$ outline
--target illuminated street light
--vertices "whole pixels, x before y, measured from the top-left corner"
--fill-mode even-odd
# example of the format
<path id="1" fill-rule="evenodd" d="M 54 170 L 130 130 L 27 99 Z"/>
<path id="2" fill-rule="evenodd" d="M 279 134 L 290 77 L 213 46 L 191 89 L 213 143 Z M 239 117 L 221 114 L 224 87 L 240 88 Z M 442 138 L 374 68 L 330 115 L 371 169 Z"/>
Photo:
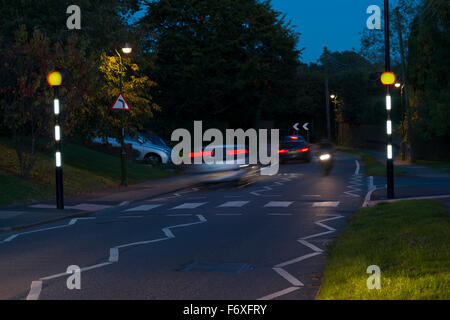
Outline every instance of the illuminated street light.
<path id="1" fill-rule="evenodd" d="M 396 84 L 395 82 L 395 87 L 398 88 L 400 88 L 402 86 L 401 83 L 397 82 Z"/>
<path id="2" fill-rule="evenodd" d="M 122 110 L 121 119 L 121 186 L 128 186 L 127 177 L 126 154 L 124 139 L 125 134 L 124 129 L 124 114 L 125 110 Z M 116 49 L 116 52 L 119 57 L 119 74 L 120 80 L 119 84 L 120 88 L 119 88 L 121 95 L 123 92 L 123 74 L 122 76 L 123 70 L 123 62 L 122 57 Z M 124 47 L 121 49 L 124 54 L 129 54 L 133 51 L 129 43 L 126 43 Z"/>
<path id="3" fill-rule="evenodd" d="M 48 84 L 54 89 L 54 104 L 55 126 L 54 130 L 55 140 L 55 161 L 56 191 L 56 195 L 57 209 L 64 210 L 63 178 L 62 158 L 61 147 L 61 137 L 60 114 L 59 87 L 62 85 L 62 73 L 55 71 L 48 73 L 47 80 Z"/>

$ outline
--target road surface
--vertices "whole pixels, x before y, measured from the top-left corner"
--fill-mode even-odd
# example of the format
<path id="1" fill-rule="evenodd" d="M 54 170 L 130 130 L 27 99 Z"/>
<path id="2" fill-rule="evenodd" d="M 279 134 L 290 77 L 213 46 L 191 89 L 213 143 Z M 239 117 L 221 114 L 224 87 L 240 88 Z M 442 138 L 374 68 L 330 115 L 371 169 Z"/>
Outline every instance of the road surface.
<path id="1" fill-rule="evenodd" d="M 334 171 L 327 177 L 322 176 L 317 159 L 310 164 L 295 163 L 282 165 L 278 175 L 270 177 L 259 177 L 255 183 L 241 188 L 226 186 L 203 187 L 107 209 L 88 218 L 63 221 L 15 232 L 0 233 L 0 299 L 220 299 L 230 300 L 251 299 L 314 299 L 321 285 L 321 274 L 326 264 L 326 247 L 344 227 L 349 218 L 362 204 L 368 182 L 356 157 L 338 152 Z M 81 267 L 81 289 L 68 290 L 67 284 L 70 274 L 66 273 L 67 268 L 73 265 Z"/>

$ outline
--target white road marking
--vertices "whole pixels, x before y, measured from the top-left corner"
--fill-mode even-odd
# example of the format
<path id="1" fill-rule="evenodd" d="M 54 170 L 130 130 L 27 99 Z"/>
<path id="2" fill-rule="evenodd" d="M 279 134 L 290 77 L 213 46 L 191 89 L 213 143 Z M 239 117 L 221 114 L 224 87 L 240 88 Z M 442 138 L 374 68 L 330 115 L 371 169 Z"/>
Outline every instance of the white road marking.
<path id="1" fill-rule="evenodd" d="M 31 284 L 31 288 L 26 298 L 26 300 L 38 300 L 42 287 L 42 281 L 33 281 Z"/>
<path id="2" fill-rule="evenodd" d="M 75 218 L 70 220 L 69 225 L 73 225 L 79 220 L 91 220 L 96 218 L 94 217 L 87 217 L 85 218 Z"/>
<path id="3" fill-rule="evenodd" d="M 288 213 L 269 213 L 266 215 L 273 216 L 291 216 L 294 214 Z"/>
<path id="4" fill-rule="evenodd" d="M 145 211 L 149 211 L 151 210 L 159 207 L 163 205 L 162 204 L 158 204 L 156 205 L 143 205 L 139 206 L 129 209 L 122 211 L 124 212 L 128 212 Z"/>
<path id="5" fill-rule="evenodd" d="M 110 248 L 110 253 L 108 261 L 103 263 L 98 264 L 82 268 L 81 271 L 86 271 L 110 265 L 119 261 L 119 249 L 128 247 L 148 244 L 168 240 L 176 237 L 169 229 L 199 224 L 203 223 L 207 221 L 202 215 L 197 215 L 199 222 L 178 225 L 166 227 L 161 230 L 166 234 L 167 237 L 145 241 L 124 244 L 116 247 Z M 27 296 L 27 300 L 36 300 L 38 299 L 42 289 L 42 281 L 48 280 L 60 277 L 67 276 L 67 273 L 61 273 L 38 279 L 41 281 L 32 281 L 31 288 Z"/>
<path id="6" fill-rule="evenodd" d="M 218 216 L 241 216 L 244 214 L 240 213 L 232 214 L 223 213 L 219 213 L 215 215 Z"/>
<path id="7" fill-rule="evenodd" d="M 323 196 L 319 195 L 300 195 L 303 197 L 310 197 L 319 198 Z"/>
<path id="8" fill-rule="evenodd" d="M 298 257 L 293 259 L 279 264 L 274 267 L 275 268 L 282 268 L 295 263 L 308 259 L 317 255 L 322 254 L 319 252 L 315 252 L 313 253 L 312 253 Z"/>
<path id="9" fill-rule="evenodd" d="M 276 268 L 274 268 L 272 269 L 289 282 L 294 286 L 301 287 L 299 286 L 304 286 L 304 284 L 289 273 L 283 269 L 274 267 Z"/>
<path id="10" fill-rule="evenodd" d="M 317 252 L 323 252 L 323 250 L 314 245 L 310 243 L 305 240 L 300 239 L 299 241 L 298 239 L 298 242 L 308 247 L 314 251 Z"/>
<path id="11" fill-rule="evenodd" d="M 118 206 L 120 207 L 121 206 L 125 206 L 131 203 L 129 202 L 131 201 L 125 201 L 121 202 Z"/>
<path id="12" fill-rule="evenodd" d="M 182 217 L 191 216 L 194 214 L 169 214 L 165 216 L 169 217 Z"/>
<path id="13" fill-rule="evenodd" d="M 315 202 L 313 203 L 313 207 L 333 207 L 335 208 L 339 206 L 340 202 L 338 201 L 336 202 Z"/>
<path id="14" fill-rule="evenodd" d="M 128 215 L 125 215 L 117 217 L 123 219 L 130 218 L 142 218 L 142 216 L 134 216 Z"/>
<path id="15" fill-rule="evenodd" d="M 206 204 L 206 202 L 203 202 L 199 203 L 185 203 L 176 207 L 175 207 L 170 210 L 185 209 L 195 209 L 205 204 Z"/>
<path id="16" fill-rule="evenodd" d="M 251 201 L 228 201 L 219 206 L 219 208 L 226 207 L 242 207 L 250 202 Z"/>
<path id="17" fill-rule="evenodd" d="M 283 296 L 300 289 L 300 287 L 291 287 L 274 293 L 266 296 L 259 299 L 257 300 L 272 300 L 279 297 Z"/>
<path id="18" fill-rule="evenodd" d="M 263 207 L 283 207 L 285 208 L 290 206 L 293 202 L 285 201 L 272 201 L 268 203 Z"/>
<path id="19" fill-rule="evenodd" d="M 359 175 L 360 169 L 360 165 L 358 160 L 355 160 L 356 166 L 355 172 L 354 174 L 355 176 Z"/>

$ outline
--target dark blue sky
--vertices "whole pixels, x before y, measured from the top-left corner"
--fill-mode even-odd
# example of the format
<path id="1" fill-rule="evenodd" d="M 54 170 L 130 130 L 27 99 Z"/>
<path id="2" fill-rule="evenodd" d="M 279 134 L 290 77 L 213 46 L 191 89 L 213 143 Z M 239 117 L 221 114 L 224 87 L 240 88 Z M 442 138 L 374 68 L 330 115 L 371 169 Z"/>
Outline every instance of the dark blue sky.
<path id="1" fill-rule="evenodd" d="M 272 5 L 276 10 L 287 14 L 287 20 L 292 19 L 292 24 L 296 26 L 296 30 L 302 33 L 299 44 L 300 47 L 306 47 L 303 53 L 302 61 L 307 63 L 314 62 L 319 58 L 323 51 L 324 45 L 333 51 L 342 51 L 360 48 L 360 37 L 359 33 L 366 27 L 366 22 L 369 15 L 365 12 L 370 5 L 379 5 L 382 10 L 383 6 L 383 0 L 272 0 Z"/>

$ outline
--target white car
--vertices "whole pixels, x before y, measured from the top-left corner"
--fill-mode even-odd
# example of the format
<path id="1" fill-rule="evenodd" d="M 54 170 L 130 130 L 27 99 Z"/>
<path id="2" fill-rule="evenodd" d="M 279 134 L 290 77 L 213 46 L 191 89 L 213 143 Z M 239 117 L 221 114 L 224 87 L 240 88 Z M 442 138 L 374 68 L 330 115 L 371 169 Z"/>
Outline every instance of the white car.
<path id="1" fill-rule="evenodd" d="M 140 135 L 133 137 L 125 134 L 124 143 L 132 146 L 133 152 L 137 155 L 135 159 L 138 160 L 145 160 L 152 164 L 166 164 L 171 162 L 171 155 L 172 149 L 167 146 L 162 139 L 156 136 L 150 136 L 154 139 L 150 140 L 142 135 Z M 95 143 L 106 143 L 110 144 L 115 147 L 120 147 L 120 140 L 113 138 L 106 138 L 98 137 L 91 140 Z"/>

